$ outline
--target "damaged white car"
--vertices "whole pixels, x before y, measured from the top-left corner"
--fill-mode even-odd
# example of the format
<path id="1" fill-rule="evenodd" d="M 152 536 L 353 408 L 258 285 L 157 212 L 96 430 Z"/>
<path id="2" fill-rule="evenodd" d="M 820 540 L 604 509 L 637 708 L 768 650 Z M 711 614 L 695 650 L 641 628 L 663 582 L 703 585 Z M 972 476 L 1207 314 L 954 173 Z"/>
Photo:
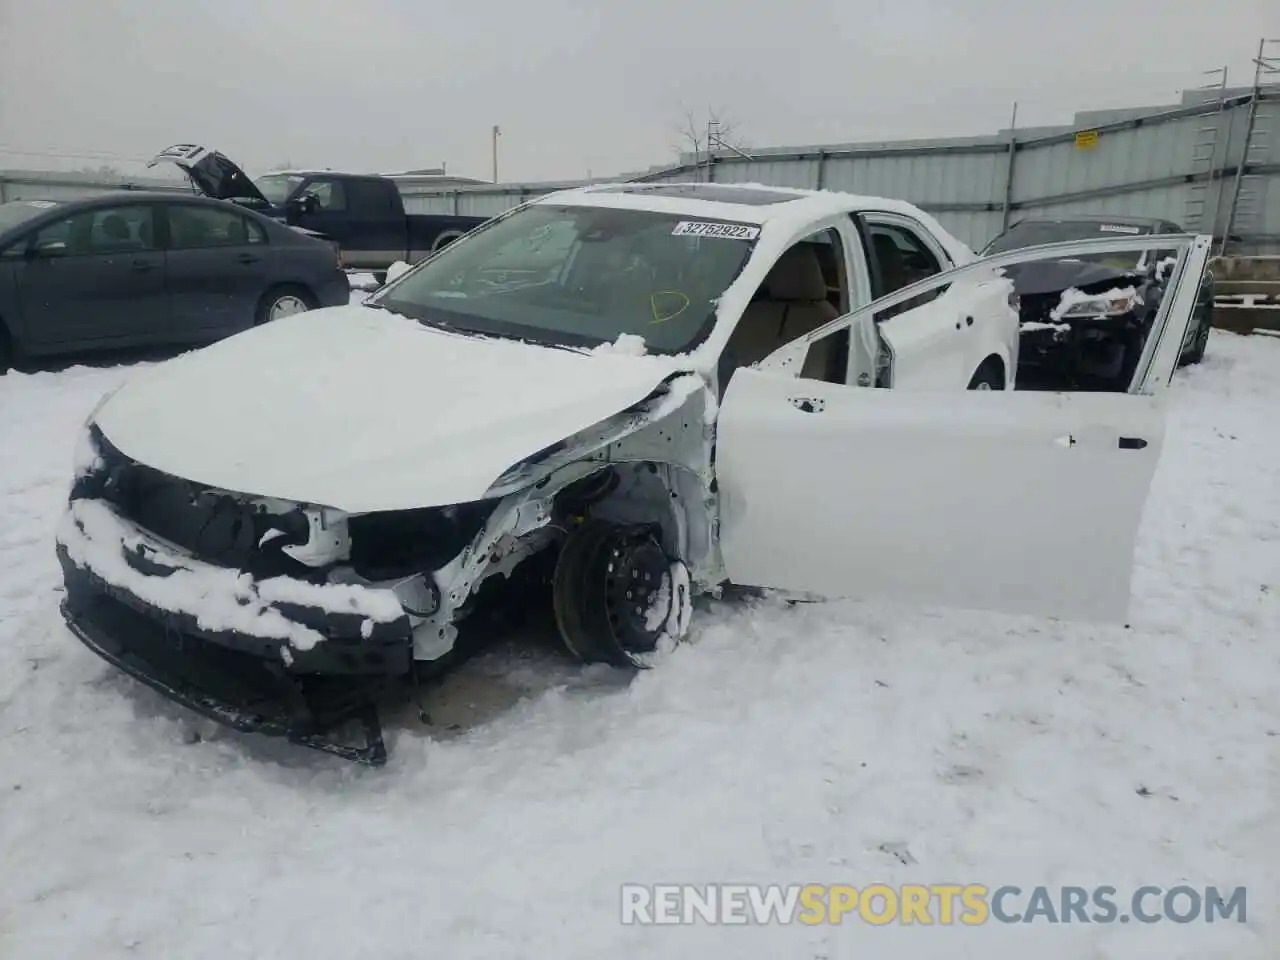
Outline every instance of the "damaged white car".
<path id="1" fill-rule="evenodd" d="M 548 561 L 551 601 L 563 643 L 582 659 L 636 667 L 689 630 L 692 596 L 731 584 L 831 597 L 870 597 L 1061 615 L 1124 616 L 1135 532 L 1161 445 L 1160 388 L 1169 382 L 1205 262 L 1208 239 L 1189 236 L 1086 241 L 977 260 L 925 213 L 904 202 L 766 187 L 624 183 L 548 195 L 492 221 L 385 287 L 367 303 L 286 318 L 142 372 L 101 403 L 86 425 L 68 510 L 57 535 L 68 625 L 95 652 L 174 699 L 235 728 L 273 734 L 371 764 L 386 760 L 374 705 L 385 687 L 446 656 L 489 583 L 535 560 Z M 1014 392 L 1019 319 L 1006 264 L 1157 243 L 1180 258 L 1128 394 Z M 365 723 L 365 742 L 346 746 L 333 732 L 353 717 Z"/>

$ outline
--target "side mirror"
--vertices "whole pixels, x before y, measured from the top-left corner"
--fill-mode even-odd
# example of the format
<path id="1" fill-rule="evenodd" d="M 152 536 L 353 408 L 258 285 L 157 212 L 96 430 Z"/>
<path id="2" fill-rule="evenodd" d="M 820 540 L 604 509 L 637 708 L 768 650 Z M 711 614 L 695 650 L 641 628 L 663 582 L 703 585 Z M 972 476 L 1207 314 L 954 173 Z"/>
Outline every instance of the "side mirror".
<path id="1" fill-rule="evenodd" d="M 291 199 L 287 205 L 290 211 L 298 215 L 306 215 L 315 212 L 319 206 L 319 198 L 313 193 L 305 193 Z"/>

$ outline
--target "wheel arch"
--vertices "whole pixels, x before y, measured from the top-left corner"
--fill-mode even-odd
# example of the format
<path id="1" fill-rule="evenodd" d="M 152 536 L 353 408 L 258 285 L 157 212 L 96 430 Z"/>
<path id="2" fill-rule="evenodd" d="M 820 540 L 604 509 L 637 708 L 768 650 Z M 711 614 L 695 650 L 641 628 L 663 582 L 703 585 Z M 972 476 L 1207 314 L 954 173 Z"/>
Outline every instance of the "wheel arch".
<path id="1" fill-rule="evenodd" d="M 433 242 L 430 253 L 435 254 L 451 243 L 465 235 L 466 231 L 455 229 L 447 229 L 439 234 Z"/>

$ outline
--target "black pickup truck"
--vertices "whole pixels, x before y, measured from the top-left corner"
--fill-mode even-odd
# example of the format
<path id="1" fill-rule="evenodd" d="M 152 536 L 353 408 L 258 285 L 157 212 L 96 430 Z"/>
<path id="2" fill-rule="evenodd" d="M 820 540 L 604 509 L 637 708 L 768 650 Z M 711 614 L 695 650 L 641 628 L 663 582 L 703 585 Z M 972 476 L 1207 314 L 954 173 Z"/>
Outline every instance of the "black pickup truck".
<path id="1" fill-rule="evenodd" d="M 397 184 L 387 177 L 320 171 L 294 171 L 266 174 L 254 181 L 224 155 L 198 145 L 177 144 L 157 155 L 148 166 L 168 161 L 180 167 L 199 191 L 212 198 L 238 203 L 292 226 L 334 242 L 340 249 L 344 268 L 382 273 L 396 261 L 416 263 L 482 223 L 488 218 L 427 214 L 407 214 Z"/>

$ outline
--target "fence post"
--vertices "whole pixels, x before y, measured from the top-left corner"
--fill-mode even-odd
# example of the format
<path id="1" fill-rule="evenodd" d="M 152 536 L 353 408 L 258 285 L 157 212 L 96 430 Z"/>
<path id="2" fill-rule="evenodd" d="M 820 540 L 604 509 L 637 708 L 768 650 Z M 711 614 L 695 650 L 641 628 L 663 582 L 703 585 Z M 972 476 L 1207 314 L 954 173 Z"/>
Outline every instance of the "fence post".
<path id="1" fill-rule="evenodd" d="M 827 154 L 825 150 L 820 150 L 818 156 L 818 161 L 816 175 L 816 190 L 823 190 L 825 187 L 825 178 Z"/>

